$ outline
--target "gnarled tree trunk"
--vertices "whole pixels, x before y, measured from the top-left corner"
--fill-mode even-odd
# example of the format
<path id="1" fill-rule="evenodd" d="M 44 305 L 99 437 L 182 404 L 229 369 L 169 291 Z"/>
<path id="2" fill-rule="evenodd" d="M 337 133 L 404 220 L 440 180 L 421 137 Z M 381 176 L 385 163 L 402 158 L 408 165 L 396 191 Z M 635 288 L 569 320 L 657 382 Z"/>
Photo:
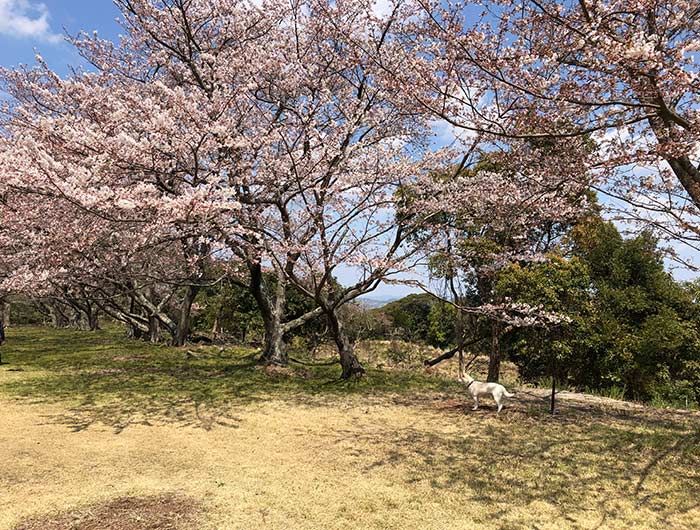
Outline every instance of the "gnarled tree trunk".
<path id="1" fill-rule="evenodd" d="M 65 328 L 69 326 L 69 319 L 64 312 L 57 301 L 52 301 L 48 303 L 48 307 L 51 320 L 51 326 L 56 329 Z"/>
<path id="2" fill-rule="evenodd" d="M 260 361 L 269 364 L 284 366 L 288 364 L 288 356 L 284 339 L 284 331 L 282 322 L 286 297 L 286 280 L 282 273 L 278 274 L 274 298 L 270 293 L 259 263 L 249 265 L 251 278 L 250 287 L 251 292 L 255 299 L 263 318 L 265 335 L 264 342 L 264 348 Z"/>
<path id="3" fill-rule="evenodd" d="M 99 330 L 99 313 L 97 309 L 92 308 L 90 312 L 86 314 L 87 324 L 89 331 L 95 331 Z"/>
<path id="4" fill-rule="evenodd" d="M 148 340 L 153 343 L 157 343 L 160 338 L 160 321 L 156 315 L 151 314 L 148 318 L 148 330 L 147 334 Z"/>
<path id="5" fill-rule="evenodd" d="M 272 311 L 264 315 L 265 337 L 264 350 L 260 360 L 266 363 L 284 366 L 288 364 L 288 355 L 286 349 L 286 345 L 284 342 L 284 335 L 280 315 L 277 311 Z"/>
<path id="6" fill-rule="evenodd" d="M 347 335 L 342 322 L 337 313 L 335 308 L 325 306 L 324 310 L 328 318 L 330 329 L 339 352 L 342 369 L 341 379 L 347 380 L 354 377 L 359 378 L 363 376 L 366 372 L 364 368 L 355 354 L 354 345 Z"/>

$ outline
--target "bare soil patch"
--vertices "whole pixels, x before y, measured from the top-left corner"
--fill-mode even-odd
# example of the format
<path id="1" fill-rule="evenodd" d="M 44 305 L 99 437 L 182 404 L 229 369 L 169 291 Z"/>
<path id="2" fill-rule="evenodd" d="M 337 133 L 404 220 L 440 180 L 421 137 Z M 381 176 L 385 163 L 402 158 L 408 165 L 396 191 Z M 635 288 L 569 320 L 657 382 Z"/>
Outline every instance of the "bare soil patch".
<path id="1" fill-rule="evenodd" d="M 30 518 L 17 525 L 14 530 L 186 530 L 195 528 L 196 521 L 200 510 L 199 504 L 187 497 L 171 495 L 152 497 L 122 497 L 109 502 L 87 506 L 82 508 L 51 515 Z"/>

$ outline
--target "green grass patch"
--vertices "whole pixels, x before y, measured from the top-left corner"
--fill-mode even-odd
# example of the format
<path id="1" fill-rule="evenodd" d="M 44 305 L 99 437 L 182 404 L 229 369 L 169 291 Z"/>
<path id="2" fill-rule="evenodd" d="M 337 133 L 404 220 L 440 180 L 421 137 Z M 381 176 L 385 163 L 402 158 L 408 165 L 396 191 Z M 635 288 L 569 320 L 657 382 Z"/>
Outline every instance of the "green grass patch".
<path id="1" fill-rule="evenodd" d="M 9 329 L 8 339 L 2 350 L 4 364 L 0 370 L 14 373 L 0 387 L 0 392 L 8 396 L 30 398 L 34 400 L 64 400 L 95 403 L 116 400 L 136 405 L 141 402 L 169 404 L 183 399 L 213 405 L 254 401 L 268 395 L 283 396 L 331 396 L 444 390 L 448 388 L 458 388 L 458 383 L 410 369 L 383 369 L 367 366 L 367 376 L 360 381 L 339 381 L 340 365 L 324 363 L 291 364 L 285 369 L 267 369 L 258 363 L 259 351 L 248 347 L 228 347 L 222 352 L 216 347 L 193 346 L 178 348 L 126 339 L 117 327 L 95 332 L 56 330 L 40 327 L 18 327 Z"/>

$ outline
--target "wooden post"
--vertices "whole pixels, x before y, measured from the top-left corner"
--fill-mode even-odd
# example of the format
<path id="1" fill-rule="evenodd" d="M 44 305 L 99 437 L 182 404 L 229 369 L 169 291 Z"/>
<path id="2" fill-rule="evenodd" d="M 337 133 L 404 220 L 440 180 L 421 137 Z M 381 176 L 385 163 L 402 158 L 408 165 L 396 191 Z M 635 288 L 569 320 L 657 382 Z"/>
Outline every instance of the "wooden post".
<path id="1" fill-rule="evenodd" d="M 555 412 L 555 387 L 556 379 L 554 375 L 552 375 L 552 384 L 551 399 L 550 412 L 553 416 Z"/>

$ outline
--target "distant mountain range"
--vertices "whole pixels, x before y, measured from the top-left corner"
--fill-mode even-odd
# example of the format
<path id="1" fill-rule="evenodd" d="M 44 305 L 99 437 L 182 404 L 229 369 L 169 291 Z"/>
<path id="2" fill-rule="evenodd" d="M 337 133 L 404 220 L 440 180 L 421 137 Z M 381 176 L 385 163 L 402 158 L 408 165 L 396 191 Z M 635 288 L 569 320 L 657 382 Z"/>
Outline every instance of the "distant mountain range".
<path id="1" fill-rule="evenodd" d="M 358 303 L 364 307 L 369 309 L 373 309 L 382 307 L 393 301 L 401 299 L 403 297 L 389 296 L 387 297 L 361 297 L 357 299 Z"/>

